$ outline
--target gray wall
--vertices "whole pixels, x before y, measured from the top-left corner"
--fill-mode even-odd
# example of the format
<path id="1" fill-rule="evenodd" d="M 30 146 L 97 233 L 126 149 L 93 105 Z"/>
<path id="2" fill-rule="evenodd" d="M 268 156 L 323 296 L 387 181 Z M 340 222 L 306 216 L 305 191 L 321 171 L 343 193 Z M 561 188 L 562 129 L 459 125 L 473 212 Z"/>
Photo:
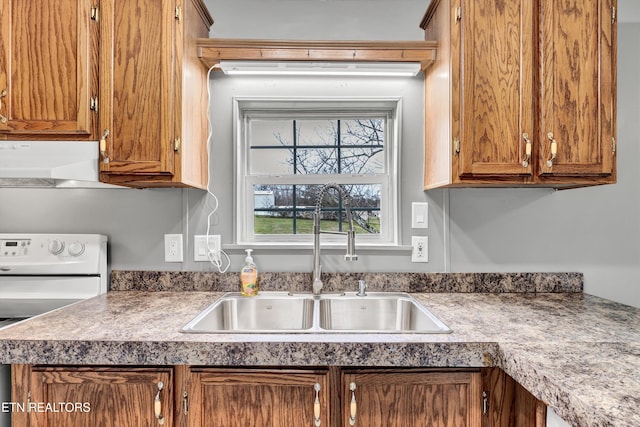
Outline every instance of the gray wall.
<path id="1" fill-rule="evenodd" d="M 320 40 L 420 40 L 425 37 L 418 25 L 430 1 L 426 0 L 205 0 L 215 20 L 210 37 L 233 38 L 297 39 Z"/>
<path id="2" fill-rule="evenodd" d="M 366 251 L 357 263 L 343 263 L 340 252 L 329 253 L 323 263 L 326 270 L 399 271 L 583 271 L 587 292 L 640 307 L 640 224 L 639 177 L 640 89 L 636 79 L 640 72 L 638 6 L 634 0 L 619 0 L 620 20 L 619 28 L 618 159 L 619 180 L 617 185 L 556 192 L 544 189 L 466 189 L 422 191 L 422 90 L 420 78 L 389 81 L 326 80 L 322 90 L 338 95 L 399 95 L 404 97 L 403 135 L 401 165 L 401 206 L 406 207 L 413 201 L 429 201 L 429 229 L 416 233 L 429 235 L 429 264 L 410 264 L 408 251 Z M 0 189 L 0 232 L 97 232 L 109 234 L 111 267 L 117 269 L 214 270 L 209 264 L 192 262 L 192 235 L 204 233 L 212 199 L 200 190 Z M 423 37 L 418 24 L 429 1 L 422 0 L 207 0 L 215 20 L 212 37 L 291 39 L 341 39 L 418 40 Z M 234 79 L 217 75 L 211 79 L 213 134 L 211 169 L 213 190 L 220 198 L 220 206 L 212 221 L 212 233 L 221 234 L 224 244 L 232 243 L 233 197 L 231 98 L 237 95 L 313 95 L 302 79 Z M 311 251 L 264 250 L 254 253 L 260 268 L 275 271 L 311 271 Z M 187 250 L 185 263 L 163 263 L 163 234 L 184 232 Z M 401 215 L 403 244 L 410 242 L 409 211 L 404 208 Z M 231 248 L 232 271 L 241 266 L 242 250 Z"/>

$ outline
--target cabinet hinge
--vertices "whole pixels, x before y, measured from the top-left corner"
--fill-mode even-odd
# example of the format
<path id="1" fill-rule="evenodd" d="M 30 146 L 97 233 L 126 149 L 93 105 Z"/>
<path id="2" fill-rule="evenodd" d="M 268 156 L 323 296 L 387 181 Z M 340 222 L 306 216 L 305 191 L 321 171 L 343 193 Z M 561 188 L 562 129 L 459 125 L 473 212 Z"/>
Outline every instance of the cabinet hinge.
<path id="1" fill-rule="evenodd" d="M 98 97 L 94 96 L 95 97 L 91 97 L 90 102 L 90 110 L 97 112 L 98 110 Z"/>
<path id="2" fill-rule="evenodd" d="M 614 5 L 612 5 L 612 19 L 611 23 L 614 24 L 615 24 L 617 16 L 616 17 L 617 13 L 616 6 Z"/>
<path id="3" fill-rule="evenodd" d="M 184 415 L 188 415 L 188 395 L 187 391 L 183 391 L 183 413 Z"/>
<path id="4" fill-rule="evenodd" d="M 92 6 L 91 9 L 91 14 L 90 16 L 92 20 L 98 22 L 99 16 L 99 8 L 96 6 Z"/>
<path id="5" fill-rule="evenodd" d="M 455 9 L 455 23 L 459 23 L 461 21 L 462 17 L 462 10 L 461 6 L 457 6 Z"/>
<path id="6" fill-rule="evenodd" d="M 616 146 L 616 141 L 614 137 L 612 137 L 612 154 L 614 154 L 615 155 L 617 147 Z"/>
<path id="7" fill-rule="evenodd" d="M 482 411 L 483 415 L 487 415 L 488 414 L 489 406 L 488 397 L 488 393 L 485 391 L 483 391 L 482 394 Z"/>
<path id="8" fill-rule="evenodd" d="M 182 16 L 181 6 L 179 5 L 177 5 L 175 9 L 175 19 L 178 19 L 176 20 L 180 21 Z"/>
<path id="9" fill-rule="evenodd" d="M 180 137 L 176 137 L 174 141 L 174 151 L 177 152 L 180 150 L 181 145 L 181 141 Z"/>
<path id="10" fill-rule="evenodd" d="M 460 152 L 460 142 L 459 138 L 455 137 L 453 140 L 453 150 L 455 155 L 458 155 Z"/>

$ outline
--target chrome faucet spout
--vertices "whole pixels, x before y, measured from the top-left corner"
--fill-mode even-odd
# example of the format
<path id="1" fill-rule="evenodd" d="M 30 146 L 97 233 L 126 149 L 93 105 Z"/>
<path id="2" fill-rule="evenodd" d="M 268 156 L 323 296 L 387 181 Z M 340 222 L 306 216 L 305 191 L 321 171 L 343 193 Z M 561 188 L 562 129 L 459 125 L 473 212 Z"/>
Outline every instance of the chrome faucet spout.
<path id="1" fill-rule="evenodd" d="M 321 189 L 316 200 L 315 210 L 313 216 L 314 221 L 313 230 L 314 235 L 313 256 L 313 283 L 312 287 L 314 295 L 320 295 L 323 285 L 321 278 L 321 269 L 320 254 L 321 250 L 320 239 L 320 234 L 324 232 L 320 229 L 322 203 L 324 196 L 329 189 L 335 189 L 341 199 L 345 209 L 348 225 L 348 232 L 339 234 L 347 234 L 347 252 L 345 256 L 345 260 L 350 261 L 355 261 L 359 258 L 355 252 L 355 233 L 350 205 L 350 197 L 348 192 L 341 186 L 335 183 L 327 183 Z"/>

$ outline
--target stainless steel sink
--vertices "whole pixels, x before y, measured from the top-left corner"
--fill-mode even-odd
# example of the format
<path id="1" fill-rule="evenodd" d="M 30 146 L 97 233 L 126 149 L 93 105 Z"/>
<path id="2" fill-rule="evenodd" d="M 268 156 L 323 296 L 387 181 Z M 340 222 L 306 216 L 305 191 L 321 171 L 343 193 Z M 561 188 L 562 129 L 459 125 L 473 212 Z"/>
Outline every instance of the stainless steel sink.
<path id="1" fill-rule="evenodd" d="M 422 333 L 427 334 L 452 332 L 449 328 L 411 296 L 405 293 L 370 292 L 365 296 L 359 296 L 354 293 L 314 296 L 310 294 L 292 294 L 285 292 L 261 292 L 258 296 L 244 297 L 237 293 L 228 293 L 212 304 L 180 330 L 186 333 Z"/>
<path id="2" fill-rule="evenodd" d="M 195 333 L 218 333 L 222 332 L 243 333 L 277 333 L 300 332 L 313 327 L 314 301 L 312 296 L 297 296 L 291 295 L 286 292 L 263 292 L 256 296 L 250 297 L 244 297 L 239 293 L 227 293 L 183 327 L 182 332 Z"/>
<path id="3" fill-rule="evenodd" d="M 399 293 L 370 292 L 365 296 L 358 296 L 354 293 L 348 293 L 343 296 L 339 296 L 321 299 L 319 303 L 320 311 L 319 327 L 328 331 L 358 333 L 450 333 L 450 329 L 409 294 Z"/>

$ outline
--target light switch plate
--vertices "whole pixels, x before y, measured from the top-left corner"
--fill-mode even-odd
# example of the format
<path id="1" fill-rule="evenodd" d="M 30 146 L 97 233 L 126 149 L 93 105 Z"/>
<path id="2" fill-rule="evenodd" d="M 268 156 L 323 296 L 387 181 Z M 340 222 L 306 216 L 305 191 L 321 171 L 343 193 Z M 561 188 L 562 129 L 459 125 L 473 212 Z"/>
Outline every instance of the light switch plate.
<path id="1" fill-rule="evenodd" d="M 196 235 L 194 238 L 194 261 L 199 262 L 205 262 L 210 261 L 208 254 L 210 250 L 212 259 L 215 262 L 220 262 L 221 236 L 219 235 Z M 207 242 L 207 237 L 208 239 L 208 245 Z"/>
<path id="2" fill-rule="evenodd" d="M 417 229 L 428 228 L 428 203 L 416 202 L 412 202 L 412 228 Z"/>

